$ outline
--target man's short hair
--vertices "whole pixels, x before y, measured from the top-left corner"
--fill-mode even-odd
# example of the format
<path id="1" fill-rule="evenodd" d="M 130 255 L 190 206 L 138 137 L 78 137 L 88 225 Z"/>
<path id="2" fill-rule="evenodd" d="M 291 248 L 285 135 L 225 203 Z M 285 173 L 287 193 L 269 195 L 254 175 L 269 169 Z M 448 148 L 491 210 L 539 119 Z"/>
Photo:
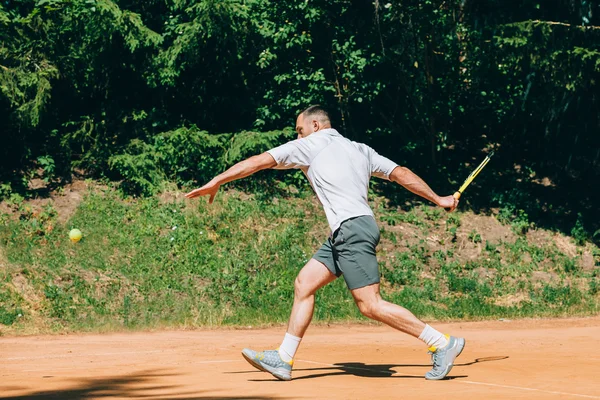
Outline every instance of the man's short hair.
<path id="1" fill-rule="evenodd" d="M 298 114 L 300 115 L 303 114 L 305 118 L 311 118 L 319 121 L 324 124 L 330 123 L 330 118 L 328 113 L 322 106 L 318 105 L 311 105 Z"/>

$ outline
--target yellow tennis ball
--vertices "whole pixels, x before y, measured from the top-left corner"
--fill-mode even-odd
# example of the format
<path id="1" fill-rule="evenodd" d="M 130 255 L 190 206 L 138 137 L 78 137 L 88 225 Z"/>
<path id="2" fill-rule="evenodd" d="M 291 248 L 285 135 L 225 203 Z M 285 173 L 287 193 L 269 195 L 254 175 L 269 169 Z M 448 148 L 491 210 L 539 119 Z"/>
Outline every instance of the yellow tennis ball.
<path id="1" fill-rule="evenodd" d="M 78 242 L 82 237 L 82 232 L 78 229 L 73 229 L 69 232 L 69 236 L 70 240 L 74 243 Z"/>

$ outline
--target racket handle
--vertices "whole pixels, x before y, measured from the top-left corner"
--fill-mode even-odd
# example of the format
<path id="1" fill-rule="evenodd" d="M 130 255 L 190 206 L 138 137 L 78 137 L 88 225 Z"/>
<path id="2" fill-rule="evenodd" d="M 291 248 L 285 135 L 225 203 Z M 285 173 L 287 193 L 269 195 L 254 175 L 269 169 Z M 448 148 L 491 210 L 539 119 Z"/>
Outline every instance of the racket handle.
<path id="1" fill-rule="evenodd" d="M 461 196 L 461 193 L 457 191 L 457 192 L 454 193 L 453 196 L 455 199 L 459 200 Z"/>

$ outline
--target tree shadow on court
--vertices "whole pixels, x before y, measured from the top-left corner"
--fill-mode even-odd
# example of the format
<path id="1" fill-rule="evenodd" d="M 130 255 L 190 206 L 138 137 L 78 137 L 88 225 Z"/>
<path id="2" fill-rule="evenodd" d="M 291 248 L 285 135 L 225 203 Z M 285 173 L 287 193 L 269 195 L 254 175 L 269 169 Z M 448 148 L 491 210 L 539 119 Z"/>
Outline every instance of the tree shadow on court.
<path id="1" fill-rule="evenodd" d="M 393 368 L 419 367 L 431 368 L 431 364 L 366 364 L 358 362 L 349 362 L 345 363 L 335 363 L 330 366 L 314 368 L 297 368 L 293 370 L 296 372 L 317 372 L 315 373 L 294 378 L 294 380 L 310 379 L 330 376 L 351 375 L 360 377 L 379 378 L 413 378 L 423 379 L 423 375 L 414 375 L 402 374 Z M 508 359 L 508 356 L 495 356 L 489 357 L 477 358 L 470 362 L 455 364 L 454 367 L 464 367 L 484 362 L 497 361 Z M 456 379 L 468 377 L 465 375 L 449 375 L 447 379 Z M 271 381 L 274 379 L 250 379 L 250 381 Z M 257 371 L 244 371 L 238 373 L 259 372 Z"/>
<path id="2" fill-rule="evenodd" d="M 78 380 L 72 387 L 58 390 L 41 390 L 13 396 L 3 394 L 8 390 L 18 390 L 23 388 L 11 387 L 0 387 L 0 400 L 73 400 L 107 398 L 141 398 L 153 400 L 164 400 L 176 398 L 182 400 L 267 400 L 284 399 L 280 397 L 263 396 L 233 395 L 220 395 L 212 391 L 181 391 L 179 385 L 155 385 L 154 382 L 158 379 L 176 375 L 161 373 L 154 371 L 149 371 L 133 375 L 97 379 L 91 378 Z M 155 394 L 158 390 L 162 394 Z M 52 378 L 51 375 L 44 378 Z"/>

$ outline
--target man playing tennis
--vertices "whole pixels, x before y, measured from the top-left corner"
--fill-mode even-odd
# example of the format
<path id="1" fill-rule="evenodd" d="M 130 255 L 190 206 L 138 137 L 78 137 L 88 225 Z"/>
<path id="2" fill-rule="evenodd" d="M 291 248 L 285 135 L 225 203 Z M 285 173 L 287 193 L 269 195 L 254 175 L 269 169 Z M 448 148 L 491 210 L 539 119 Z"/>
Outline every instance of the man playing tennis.
<path id="1" fill-rule="evenodd" d="M 207 195 L 211 204 L 221 184 L 245 177 L 267 168 L 282 169 L 298 168 L 304 172 L 323 206 L 332 233 L 322 246 L 300 271 L 295 281 L 295 296 L 287 331 L 279 349 L 258 352 L 248 349 L 241 351 L 246 360 L 256 368 L 270 373 L 280 380 L 290 380 L 294 357 L 313 315 L 316 291 L 342 275 L 359 309 L 364 316 L 381 322 L 421 340 L 427 344 L 432 355 L 433 368 L 424 375 L 427 380 L 439 380 L 445 378 L 452 368 L 455 358 L 463 351 L 465 339 L 442 334 L 413 315 L 409 310 L 381 299 L 379 286 L 380 278 L 376 256 L 376 248 L 380 238 L 380 232 L 367 201 L 368 184 L 371 176 L 388 179 L 443 208 L 454 210 L 459 202 L 452 196 L 440 197 L 421 179 L 411 171 L 380 155 L 367 145 L 348 140 L 331 127 L 329 114 L 320 106 L 310 106 L 298 115 L 296 123 L 297 139 L 236 164 L 200 188 L 186 194 L 187 199 Z"/>

